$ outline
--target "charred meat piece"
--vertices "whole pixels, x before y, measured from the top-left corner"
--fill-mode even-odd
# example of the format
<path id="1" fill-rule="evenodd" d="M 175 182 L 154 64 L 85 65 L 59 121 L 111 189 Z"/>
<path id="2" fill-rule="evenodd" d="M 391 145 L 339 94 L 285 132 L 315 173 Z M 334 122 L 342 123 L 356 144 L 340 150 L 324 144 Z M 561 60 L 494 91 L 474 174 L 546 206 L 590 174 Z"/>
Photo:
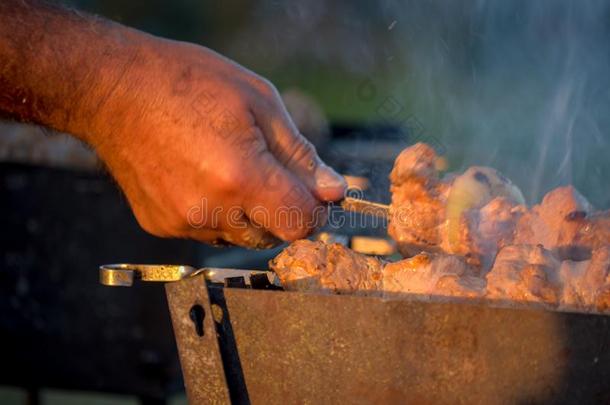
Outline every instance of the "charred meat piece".
<path id="1" fill-rule="evenodd" d="M 462 174 L 453 178 L 440 179 L 436 168 L 439 158 L 429 146 L 419 143 L 403 150 L 397 158 L 393 169 L 390 175 L 392 198 L 390 209 L 389 235 L 397 241 L 398 248 L 405 257 L 412 256 L 422 251 L 433 252 L 446 252 L 467 257 L 468 263 L 488 269 L 498 249 L 512 241 L 514 226 L 525 209 L 523 196 L 519 189 L 494 169 L 486 167 L 471 167 Z"/>
<path id="2" fill-rule="evenodd" d="M 461 258 L 457 256 L 441 254 L 422 253 L 411 258 L 402 260 L 392 263 L 387 263 L 383 270 L 383 286 L 384 293 L 405 293 L 432 296 L 480 297 L 484 295 L 485 289 L 485 280 L 476 276 L 476 271 Z"/>
<path id="3" fill-rule="evenodd" d="M 562 262 L 559 270 L 559 274 L 563 287 L 560 306 L 564 309 L 575 309 L 596 310 L 602 312 L 607 310 L 610 306 L 610 277 L 609 273 L 610 269 L 610 247 L 604 247 L 593 251 L 590 260 L 582 261 L 573 261 L 567 260 Z"/>
<path id="4" fill-rule="evenodd" d="M 406 259 L 391 263 L 359 254 L 342 245 L 305 241 L 296 241 L 270 262 L 271 268 L 276 271 L 286 289 L 379 295 L 411 294 L 426 298 L 445 296 L 476 298 L 480 297 L 507 302 L 527 302 L 560 309 L 594 311 L 610 311 L 610 211 L 594 212 L 588 201 L 571 186 L 557 188 L 546 195 L 541 203 L 528 210 L 520 190 L 496 170 L 486 167 L 471 167 L 460 175 L 441 179 L 437 170 L 439 159 L 431 147 L 420 143 L 403 150 L 397 159 L 390 175 L 392 198 L 390 209 L 389 233 Z"/>
<path id="5" fill-rule="evenodd" d="M 541 245 L 512 245 L 504 248 L 499 252 L 492 269 L 487 275 L 487 298 L 498 299 L 505 301 L 522 301 L 539 303 L 551 307 L 556 307 L 566 310 L 593 311 L 607 311 L 610 306 L 610 296 L 608 292 L 610 288 L 610 248 L 606 247 L 595 250 L 590 260 L 581 261 L 561 260 L 551 251 L 546 249 Z"/>
<path id="6" fill-rule="evenodd" d="M 606 312 L 610 310 L 610 248 L 606 247 L 594 251 L 591 259 L 584 261 L 560 261 L 554 253 L 540 245 L 509 245 L 500 250 L 490 272 L 485 277 L 479 276 L 477 268 L 468 264 L 463 257 L 442 253 L 421 253 L 413 257 L 389 263 L 357 253 L 341 244 L 328 244 L 318 241 L 300 240 L 292 244 L 270 262 L 270 266 L 278 275 L 285 289 L 340 294 L 354 294 L 393 297 L 407 294 L 426 300 L 438 300 L 444 297 L 483 298 L 505 303 L 526 303 L 540 305 L 552 309 Z"/>
<path id="7" fill-rule="evenodd" d="M 284 288 L 288 290 L 315 291 L 325 291 L 331 293 L 348 293 L 366 295 L 381 291 L 382 263 L 378 259 L 360 254 L 338 243 L 327 244 L 319 241 L 298 240 L 285 249 L 276 257 L 269 262 L 270 268 L 278 274 Z"/>
<path id="8" fill-rule="evenodd" d="M 462 258 L 450 255 L 422 253 L 411 258 L 392 263 L 385 263 L 377 259 L 357 253 L 342 245 L 300 240 L 292 244 L 270 262 L 270 268 L 277 273 L 284 287 L 289 290 L 314 291 L 324 291 L 332 293 L 356 293 L 366 295 L 377 295 L 397 293 L 406 293 L 430 296 L 434 295 L 445 296 L 478 297 L 484 294 L 485 280 L 476 277 L 474 269 L 467 265 Z"/>
<path id="9" fill-rule="evenodd" d="M 421 181 L 433 183 L 438 181 L 438 172 L 437 168 L 439 163 L 439 158 L 433 148 L 424 143 L 418 143 L 406 148 L 399 154 L 395 161 L 393 169 L 390 174 L 390 178 L 392 185 L 399 186 L 406 182 L 414 179 Z"/>
<path id="10" fill-rule="evenodd" d="M 493 213 L 498 208 L 503 209 L 507 208 L 511 209 L 514 205 L 524 204 L 524 199 L 520 190 L 505 177 L 494 169 L 487 167 L 480 167 L 476 166 L 470 168 L 456 178 L 451 185 L 447 199 L 445 216 L 447 221 L 444 237 L 444 250 L 453 253 L 463 253 L 471 250 L 469 244 L 464 245 L 464 238 L 461 234 L 464 229 L 464 220 L 468 221 L 468 214 L 475 210 L 480 210 L 493 200 L 499 198 L 503 200 L 495 202 L 497 207 L 492 205 L 487 209 Z M 493 220 L 493 216 L 488 216 L 487 221 Z M 472 231 L 477 231 L 471 227 L 468 227 Z"/>
<path id="11" fill-rule="evenodd" d="M 524 214 L 518 223 L 515 233 L 515 244 L 540 244 L 556 253 L 562 259 L 582 260 L 589 258 L 592 246 L 587 246 L 587 242 L 591 242 L 597 237 L 604 238 L 603 232 L 594 232 L 594 237 L 585 236 L 587 227 L 592 223 L 586 218 L 591 214 L 592 208 L 588 201 L 575 189 L 571 186 L 556 188 L 545 195 L 541 203 L 535 206 L 528 212 Z M 610 231 L 606 230 L 607 237 Z M 606 246 L 610 240 L 606 240 Z"/>
<path id="12" fill-rule="evenodd" d="M 574 236 L 569 245 L 565 245 L 566 256 L 571 256 L 577 259 L 585 256 L 589 257 L 589 253 L 601 248 L 610 247 L 610 210 L 589 214 L 582 218 L 573 218 L 573 221 L 577 221 L 577 229 Z"/>
<path id="13" fill-rule="evenodd" d="M 441 251 L 441 245 L 442 238 L 440 230 L 443 218 L 444 204 L 441 199 L 437 187 L 432 187 L 416 180 L 412 180 L 404 183 L 399 187 L 392 186 L 392 203 L 390 207 L 390 214 L 388 231 L 391 237 L 395 240 L 400 251 L 405 256 L 411 256 L 423 251 Z"/>
<path id="14" fill-rule="evenodd" d="M 397 243 L 399 249 L 404 256 L 412 256 L 424 250 L 429 251 L 440 251 L 441 236 L 440 227 L 443 221 L 447 184 L 439 181 L 436 166 L 438 157 L 432 148 L 425 144 L 418 143 L 402 151 L 396 160 L 392 171 L 390 175 L 392 199 L 388 231 L 390 235 Z"/>
<path id="15" fill-rule="evenodd" d="M 540 245 L 512 245 L 503 248 L 497 255 L 492 270 L 486 275 L 487 281 L 487 298 L 508 301 L 534 302 L 543 304 L 547 306 L 556 307 L 559 303 L 561 288 L 558 272 L 560 262 L 552 253 Z"/>
<path id="16" fill-rule="evenodd" d="M 485 274 L 491 267 L 499 249 L 512 243 L 517 222 L 526 210 L 524 205 L 515 205 L 514 202 L 504 197 L 496 197 L 480 208 L 472 208 L 462 213 L 457 230 L 458 234 L 457 242 L 449 248 L 448 241 L 444 245 L 446 250 L 463 256 L 467 258 L 468 263 L 479 267 L 481 274 Z"/>

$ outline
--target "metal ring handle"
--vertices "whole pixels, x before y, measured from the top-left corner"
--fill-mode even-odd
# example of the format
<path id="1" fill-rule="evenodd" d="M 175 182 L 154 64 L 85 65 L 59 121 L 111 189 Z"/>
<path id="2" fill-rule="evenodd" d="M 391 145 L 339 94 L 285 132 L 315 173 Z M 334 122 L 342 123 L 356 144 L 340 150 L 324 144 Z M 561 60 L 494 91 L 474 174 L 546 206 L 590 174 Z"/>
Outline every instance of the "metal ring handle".
<path id="1" fill-rule="evenodd" d="M 199 271 L 193 267 L 184 265 L 161 265 L 139 264 L 132 264 L 123 263 L 119 264 L 110 264 L 99 266 L 99 279 L 101 284 L 108 286 L 132 286 L 134 279 L 156 282 L 165 282 L 178 281 L 195 274 Z"/>

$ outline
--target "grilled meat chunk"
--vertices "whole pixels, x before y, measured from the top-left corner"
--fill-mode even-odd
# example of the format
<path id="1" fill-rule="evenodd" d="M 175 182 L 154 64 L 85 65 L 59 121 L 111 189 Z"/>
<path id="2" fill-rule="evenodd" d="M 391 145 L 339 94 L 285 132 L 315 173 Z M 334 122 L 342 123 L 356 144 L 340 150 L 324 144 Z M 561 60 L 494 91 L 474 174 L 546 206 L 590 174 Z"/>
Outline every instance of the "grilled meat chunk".
<path id="1" fill-rule="evenodd" d="M 390 178 L 392 185 L 398 186 L 410 180 L 415 179 L 433 183 L 438 181 L 438 166 L 439 158 L 433 148 L 424 143 L 417 143 L 404 149 L 398 156 L 395 161 L 393 169 L 390 174 Z"/>
<path id="2" fill-rule="evenodd" d="M 558 306 L 561 290 L 560 281 L 558 275 L 559 261 L 552 253 L 540 245 L 512 245 L 503 248 L 498 254 L 492 269 L 486 276 L 487 282 L 487 298 L 514 301 L 537 302 L 553 307 Z"/>
<path id="3" fill-rule="evenodd" d="M 487 298 L 509 301 L 522 301 L 539 303 L 549 307 L 556 307 L 567 310 L 592 311 L 607 311 L 610 306 L 610 279 L 609 275 L 610 265 L 610 248 L 606 247 L 595 250 L 590 260 L 580 261 L 566 260 L 562 261 L 551 251 L 546 249 L 541 245 L 513 245 L 503 248 L 498 254 L 492 269 L 487 275 Z"/>
<path id="4" fill-rule="evenodd" d="M 595 212 L 582 217 L 572 219 L 576 222 L 576 230 L 568 244 L 562 245 L 562 255 L 566 257 L 575 259 L 575 260 L 588 258 L 596 250 L 601 249 L 606 247 L 610 247 L 610 210 Z"/>
<path id="5" fill-rule="evenodd" d="M 484 277 L 479 275 L 477 268 L 467 264 L 463 257 L 442 253 L 421 253 L 413 257 L 389 263 L 357 253 L 340 244 L 328 244 L 318 241 L 300 240 L 292 244 L 270 262 L 270 268 L 277 273 L 286 290 L 313 291 L 340 294 L 346 293 L 379 296 L 414 295 L 421 299 L 437 299 L 445 297 L 482 298 L 509 303 L 515 302 L 535 304 L 554 309 L 606 312 L 610 310 L 610 248 L 606 247 L 594 251 L 592 259 L 584 261 L 560 261 L 554 253 L 540 245 L 510 245 L 501 249 L 490 272 Z"/>
<path id="6" fill-rule="evenodd" d="M 473 212 L 477 217 L 477 211 L 488 205 L 492 200 L 500 198 L 501 202 L 497 201 L 495 205 L 490 205 L 487 210 L 492 212 L 498 208 L 503 209 L 507 208 L 512 209 L 513 205 L 524 204 L 524 199 L 519 189 L 506 178 L 494 169 L 486 167 L 474 167 L 470 168 L 456 178 L 451 185 L 445 208 L 446 228 L 444 235 L 444 250 L 453 253 L 463 254 L 472 250 L 468 239 L 464 239 L 463 231 L 478 231 L 469 224 L 469 218 Z M 487 218 L 487 222 L 493 220 L 493 216 Z M 512 206 L 507 207 L 508 203 Z"/>
<path id="7" fill-rule="evenodd" d="M 456 241 L 451 245 L 446 238 L 443 246 L 445 250 L 465 257 L 469 263 L 478 267 L 481 274 L 485 274 L 490 269 L 498 250 L 505 246 L 510 245 L 513 241 L 515 227 L 519 219 L 526 210 L 525 206 L 516 204 L 504 197 L 496 197 L 480 208 L 472 208 L 465 211 L 461 214 L 459 223 L 456 230 L 458 236 Z"/>
<path id="8" fill-rule="evenodd" d="M 386 264 L 383 269 L 383 279 L 382 287 L 385 293 L 407 293 L 430 296 L 480 297 L 484 295 L 485 287 L 485 280 L 476 276 L 476 272 L 471 266 L 467 265 L 463 259 L 457 256 L 442 254 L 421 253 L 413 257 Z"/>
<path id="9" fill-rule="evenodd" d="M 441 238 L 440 228 L 442 224 L 444 205 L 436 187 L 430 187 L 424 183 L 414 180 L 406 183 L 399 187 L 392 186 L 392 203 L 390 207 L 390 215 L 388 231 L 391 237 L 395 240 L 400 251 L 404 256 L 411 256 L 423 251 L 441 251 Z"/>
<path id="10" fill-rule="evenodd" d="M 314 291 L 323 291 L 335 293 L 348 293 L 366 295 L 381 291 L 382 262 L 378 259 L 360 254 L 338 243 L 327 244 L 319 241 L 298 240 L 285 249 L 269 263 L 271 269 L 277 273 L 285 289 L 291 290 Z"/>
<path id="11" fill-rule="evenodd" d="M 393 169 L 390 175 L 392 198 L 390 209 L 389 235 L 397 241 L 398 248 L 404 256 L 409 257 L 422 251 L 433 252 L 444 252 L 461 255 L 467 258 L 469 264 L 480 265 L 487 271 L 498 249 L 512 240 L 514 226 L 525 209 L 523 196 L 517 187 L 494 169 L 486 167 L 471 167 L 458 177 L 439 179 L 436 163 L 439 159 L 432 148 L 424 144 L 419 143 L 403 150 L 397 158 Z"/>
<path id="12" fill-rule="evenodd" d="M 563 290 L 560 304 L 563 309 L 575 309 L 596 310 L 601 312 L 606 311 L 610 308 L 610 247 L 607 246 L 593 251 L 590 260 L 582 261 L 573 261 L 567 260 L 562 262 L 558 272 L 563 285 Z"/>
<path id="13" fill-rule="evenodd" d="M 486 167 L 471 167 L 460 175 L 441 179 L 437 169 L 439 158 L 430 146 L 420 143 L 403 150 L 397 159 L 390 175 L 392 198 L 390 209 L 389 233 L 396 241 L 399 249 L 406 259 L 390 263 L 359 254 L 341 245 L 307 241 L 296 241 L 270 262 L 271 268 L 276 271 L 286 289 L 307 290 L 374 295 L 412 294 L 425 298 L 434 296 L 479 297 L 506 302 L 525 302 L 566 310 L 610 311 L 610 211 L 594 212 L 588 201 L 571 186 L 557 188 L 548 193 L 539 204 L 528 210 L 520 190 L 494 169 Z"/>
<path id="14" fill-rule="evenodd" d="M 545 195 L 541 203 L 524 214 L 516 226 L 515 244 L 540 244 L 556 253 L 562 259 L 570 259 L 581 260 L 590 257 L 590 247 L 582 246 L 586 249 L 580 249 L 575 245 L 576 239 L 588 222 L 586 217 L 591 214 L 592 208 L 588 201 L 575 189 L 571 186 L 556 188 Z"/>
<path id="15" fill-rule="evenodd" d="M 340 244 L 327 244 L 318 241 L 300 240 L 292 244 L 270 262 L 270 268 L 277 273 L 284 287 L 289 290 L 314 291 L 323 291 L 335 293 L 356 293 L 366 295 L 377 295 L 397 293 L 407 293 L 430 296 L 432 295 L 447 296 L 478 297 L 484 294 L 485 280 L 476 277 L 474 269 L 466 264 L 462 258 L 450 255 L 422 253 L 411 258 L 389 263 L 357 253 Z"/>
<path id="16" fill-rule="evenodd" d="M 438 158 L 433 149 L 426 144 L 418 143 L 404 150 L 397 158 L 390 176 L 392 198 L 388 231 L 390 235 L 396 242 L 401 253 L 406 256 L 412 256 L 423 250 L 430 251 L 440 251 L 441 236 L 440 230 L 443 220 L 447 187 L 446 183 L 439 181 L 436 166 Z"/>

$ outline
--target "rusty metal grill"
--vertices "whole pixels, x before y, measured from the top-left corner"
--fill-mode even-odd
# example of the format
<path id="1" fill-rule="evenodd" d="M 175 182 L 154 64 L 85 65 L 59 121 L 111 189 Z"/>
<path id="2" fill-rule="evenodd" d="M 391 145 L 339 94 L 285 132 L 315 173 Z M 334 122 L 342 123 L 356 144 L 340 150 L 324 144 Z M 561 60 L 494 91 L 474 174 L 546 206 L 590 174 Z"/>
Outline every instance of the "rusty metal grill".
<path id="1" fill-rule="evenodd" d="M 537 309 L 494 308 L 480 303 L 456 302 L 423 302 L 411 299 L 384 299 L 371 297 L 337 296 L 228 287 L 207 281 L 203 273 L 165 286 L 188 395 L 189 403 L 251 403 L 255 404 L 292 403 L 429 403 L 433 404 L 484 403 L 488 404 L 559 403 L 577 404 L 610 403 L 610 385 L 609 318 L 601 315 L 554 312 Z"/>

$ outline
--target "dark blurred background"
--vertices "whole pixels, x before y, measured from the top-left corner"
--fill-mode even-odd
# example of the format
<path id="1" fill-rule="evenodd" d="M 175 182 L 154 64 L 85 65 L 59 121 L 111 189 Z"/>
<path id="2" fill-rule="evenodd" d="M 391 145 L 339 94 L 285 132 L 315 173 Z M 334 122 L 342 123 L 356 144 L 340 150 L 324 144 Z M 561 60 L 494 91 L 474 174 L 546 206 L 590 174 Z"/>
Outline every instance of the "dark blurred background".
<path id="1" fill-rule="evenodd" d="M 304 103 L 317 112 L 300 122 L 317 143 L 321 154 L 342 173 L 368 177 L 372 181 L 371 198 L 388 201 L 387 178 L 393 159 L 405 145 L 417 141 L 429 142 L 447 156 L 451 171 L 474 165 L 495 166 L 520 186 L 531 205 L 557 185 L 572 183 L 599 209 L 609 208 L 610 142 L 610 2 L 606 1 L 415 1 L 256 1 L 234 0 L 218 2 L 186 0 L 160 1 L 79 0 L 64 3 L 161 36 L 208 46 L 273 81 L 283 93 L 297 94 L 296 115 Z M 252 252 L 241 249 L 214 249 L 191 242 L 162 240 L 146 235 L 137 226 L 121 193 L 100 167 L 92 153 L 72 139 L 37 128 L 4 123 L 0 128 L 0 166 L 2 249 L 0 276 L 0 301 L 3 368 L 0 374 L 0 385 L 18 387 L 0 390 L 0 401 L 65 403 L 70 398 L 43 388 L 120 393 L 147 403 L 181 396 L 181 382 L 163 291 L 161 286 L 143 286 L 120 290 L 98 286 L 96 265 L 109 262 L 157 262 L 230 267 L 261 268 L 275 252 Z M 115 403 L 119 397 L 85 396 L 76 402 Z"/>

